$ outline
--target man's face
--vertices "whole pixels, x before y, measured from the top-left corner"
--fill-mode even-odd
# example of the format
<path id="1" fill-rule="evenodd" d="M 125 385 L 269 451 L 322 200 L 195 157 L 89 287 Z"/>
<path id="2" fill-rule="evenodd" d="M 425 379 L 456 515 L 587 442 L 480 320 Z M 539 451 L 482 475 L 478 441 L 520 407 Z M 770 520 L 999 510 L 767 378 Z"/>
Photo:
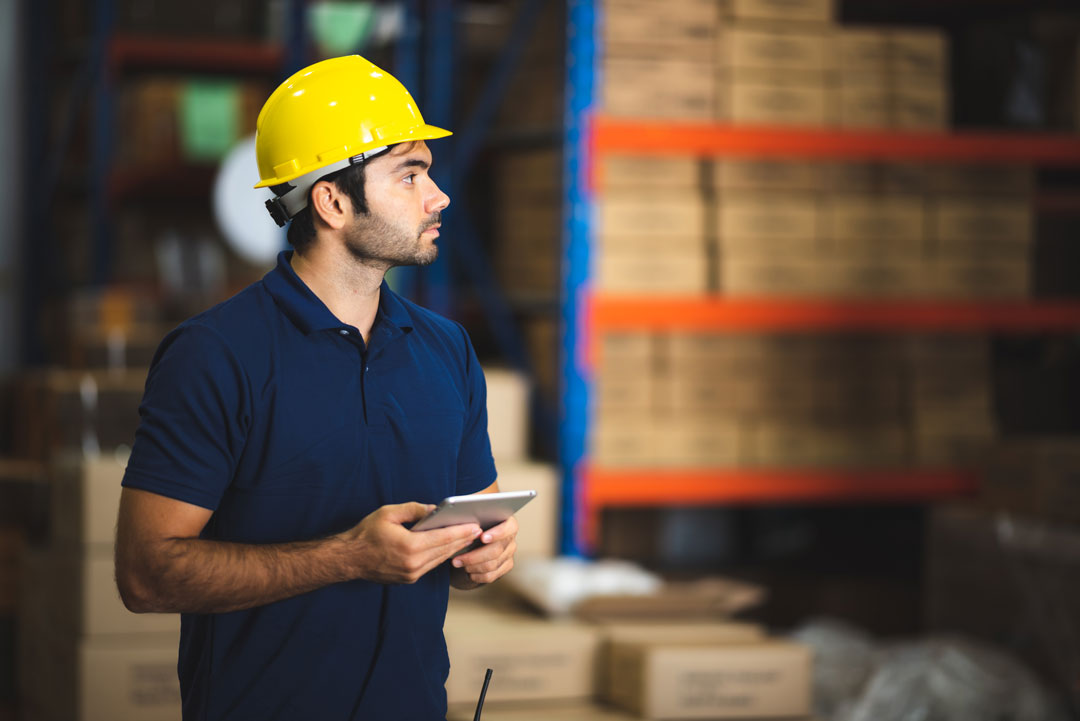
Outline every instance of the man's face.
<path id="1" fill-rule="evenodd" d="M 365 170 L 365 191 L 370 213 L 357 215 L 345 231 L 346 247 L 353 256 L 362 261 L 384 264 L 388 267 L 407 265 L 428 265 L 436 259 L 439 251 L 435 241 L 439 234 L 437 228 L 441 222 L 441 211 L 449 205 L 449 197 L 440 190 L 428 174 L 431 163 L 431 153 L 423 141 L 395 146 L 387 153 L 370 161 Z"/>

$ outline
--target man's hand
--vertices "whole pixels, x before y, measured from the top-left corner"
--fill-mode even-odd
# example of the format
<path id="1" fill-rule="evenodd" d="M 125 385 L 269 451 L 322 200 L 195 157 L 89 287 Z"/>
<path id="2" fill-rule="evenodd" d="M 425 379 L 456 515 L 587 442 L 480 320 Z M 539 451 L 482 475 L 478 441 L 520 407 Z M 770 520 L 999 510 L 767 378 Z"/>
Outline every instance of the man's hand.
<path id="1" fill-rule="evenodd" d="M 485 531 L 481 537 L 482 547 L 459 556 L 453 559 L 452 566 L 457 571 L 452 578 L 456 587 L 465 588 L 491 583 L 509 572 L 513 567 L 513 559 L 516 548 L 516 535 L 518 531 L 518 525 L 515 517 L 511 516 L 506 521 Z"/>
<path id="2" fill-rule="evenodd" d="M 342 535 L 352 553 L 356 576 L 374 582 L 388 584 L 411 584 L 473 542 L 482 533 L 478 524 L 461 524 L 433 530 L 413 532 L 405 528 L 404 524 L 418 521 L 429 513 L 435 506 L 411 502 L 400 504 L 383 506 L 365 517 L 359 524 Z"/>

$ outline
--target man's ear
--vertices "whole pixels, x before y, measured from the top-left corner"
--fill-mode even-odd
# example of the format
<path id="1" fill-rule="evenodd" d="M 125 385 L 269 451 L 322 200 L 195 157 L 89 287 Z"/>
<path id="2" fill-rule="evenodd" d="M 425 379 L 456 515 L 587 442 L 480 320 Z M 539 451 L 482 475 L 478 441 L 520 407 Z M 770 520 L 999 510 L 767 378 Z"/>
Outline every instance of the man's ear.
<path id="1" fill-rule="evenodd" d="M 312 186 L 309 204 L 313 214 L 313 220 L 321 221 L 332 229 L 338 230 L 344 227 L 348 214 L 351 214 L 351 204 L 347 196 L 339 190 L 335 184 L 329 181 L 321 180 Z"/>

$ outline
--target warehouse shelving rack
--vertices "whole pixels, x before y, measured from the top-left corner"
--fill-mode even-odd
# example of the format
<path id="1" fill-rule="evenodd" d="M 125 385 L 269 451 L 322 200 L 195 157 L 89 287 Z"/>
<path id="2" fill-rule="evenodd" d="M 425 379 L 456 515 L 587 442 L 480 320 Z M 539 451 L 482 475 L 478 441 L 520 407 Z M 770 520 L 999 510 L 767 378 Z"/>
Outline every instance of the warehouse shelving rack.
<path id="1" fill-rule="evenodd" d="M 1013 333 L 1080 330 L 1080 302 L 961 302 L 740 298 L 724 296 L 658 297 L 594 293 L 588 280 L 593 197 L 603 189 L 603 179 L 593 172 L 596 159 L 606 153 L 708 157 L 789 157 L 824 160 L 880 160 L 1080 167 L 1080 137 L 1070 135 L 950 132 L 902 132 L 731 126 L 697 123 L 653 122 L 606 117 L 594 110 L 597 4 L 591 0 L 570 2 L 564 146 L 564 226 L 562 408 L 559 431 L 564 507 L 561 548 L 565 553 L 587 554 L 596 544 L 599 514 L 603 507 L 803 502 L 918 501 L 960 496 L 978 489 L 975 473 L 962 469 L 898 469 L 840 470 L 763 469 L 617 470 L 590 466 L 585 448 L 589 421 L 590 372 L 595 363 L 594 337 L 604 330 L 701 331 L 731 332 L 796 330 L 986 332 Z M 1069 212 L 1078 205 L 1075 198 L 1067 195 L 1035 200 L 1037 209 Z"/>

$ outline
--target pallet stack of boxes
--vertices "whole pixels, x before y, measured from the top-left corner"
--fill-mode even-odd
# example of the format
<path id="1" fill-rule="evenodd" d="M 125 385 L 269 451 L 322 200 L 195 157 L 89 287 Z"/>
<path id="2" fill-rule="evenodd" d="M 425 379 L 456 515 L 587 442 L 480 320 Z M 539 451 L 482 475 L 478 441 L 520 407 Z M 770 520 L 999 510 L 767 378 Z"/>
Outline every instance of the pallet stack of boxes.
<path id="1" fill-rule="evenodd" d="M 591 256 L 594 292 L 611 295 L 864 300 L 1019 300 L 1030 296 L 1034 224 L 1032 168 L 892 163 L 601 154 L 595 160 L 596 204 Z M 943 467 L 979 458 L 996 437 L 990 400 L 989 348 L 985 336 L 943 338 L 911 335 L 700 333 L 606 332 L 592 343 L 595 387 L 589 458 L 600 467 Z M 943 31 L 838 25 L 829 0 L 756 0 L 657 2 L 650 0 L 607 0 L 602 6 L 597 112 L 629 120 L 829 129 L 839 132 L 944 131 L 949 120 L 948 45 Z"/>
<path id="2" fill-rule="evenodd" d="M 511 600 L 504 585 L 478 591 L 452 593 L 444 628 L 451 668 L 446 687 L 451 721 L 472 718 L 487 667 L 495 671 L 486 695 L 483 718 L 498 721 L 559 718 L 593 721 L 624 719 L 806 717 L 810 712 L 811 656 L 807 646 L 768 636 L 760 626 L 710 615 L 687 616 L 675 610 L 652 612 L 649 619 L 545 617 Z M 557 473 L 551 466 L 527 461 L 527 382 L 519 373 L 489 367 L 485 370 L 488 386 L 489 427 L 501 490 L 537 489 L 538 497 L 519 512 L 518 563 L 553 558 L 559 518 Z"/>
<path id="3" fill-rule="evenodd" d="M 483 718 L 510 721 L 547 718 L 569 718 L 591 721 L 610 719 L 723 719 L 776 718 L 805 719 L 810 715 L 812 657 L 808 647 L 785 639 L 771 637 L 758 625 L 725 619 L 676 617 L 628 620 L 546 619 L 503 600 L 475 602 L 456 596 L 451 601 L 445 628 L 452 669 L 447 685 L 450 720 L 472 719 L 487 668 L 494 670 L 485 701 Z"/>
<path id="4" fill-rule="evenodd" d="M 139 420 L 138 410 L 150 357 L 162 334 L 152 302 L 138 293 L 115 288 L 71 299 L 56 321 L 58 357 L 69 358 L 68 368 L 27 372 L 16 379 L 15 413 L 21 420 L 14 450 L 17 455 L 43 464 L 48 488 L 48 536 L 27 547 L 21 558 L 16 651 L 20 705 L 25 718 L 35 721 L 179 719 L 180 707 L 176 662 L 179 636 L 178 615 L 136 615 L 123 608 L 114 579 L 114 539 L 123 472 Z"/>

